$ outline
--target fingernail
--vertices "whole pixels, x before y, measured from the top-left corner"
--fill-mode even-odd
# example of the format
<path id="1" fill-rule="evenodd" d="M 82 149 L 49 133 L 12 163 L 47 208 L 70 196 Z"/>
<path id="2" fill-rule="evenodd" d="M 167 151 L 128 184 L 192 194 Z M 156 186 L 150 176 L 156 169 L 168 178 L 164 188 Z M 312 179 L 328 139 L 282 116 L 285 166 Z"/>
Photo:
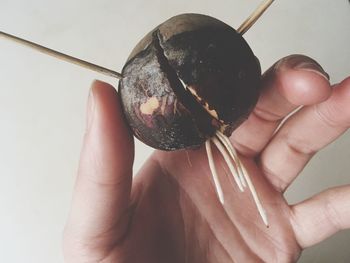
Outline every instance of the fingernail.
<path id="1" fill-rule="evenodd" d="M 318 62 L 311 58 L 303 55 L 293 55 L 287 58 L 288 62 L 287 62 L 290 67 L 296 70 L 304 70 L 313 72 L 320 75 L 326 79 L 327 81 L 331 80 L 329 76 Z"/>
<path id="2" fill-rule="evenodd" d="M 87 109 L 87 122 L 86 129 L 89 131 L 93 121 L 95 107 L 94 98 L 94 92 L 93 90 L 96 85 L 96 83 L 99 81 L 95 80 L 92 84 L 90 90 L 88 98 Z"/>

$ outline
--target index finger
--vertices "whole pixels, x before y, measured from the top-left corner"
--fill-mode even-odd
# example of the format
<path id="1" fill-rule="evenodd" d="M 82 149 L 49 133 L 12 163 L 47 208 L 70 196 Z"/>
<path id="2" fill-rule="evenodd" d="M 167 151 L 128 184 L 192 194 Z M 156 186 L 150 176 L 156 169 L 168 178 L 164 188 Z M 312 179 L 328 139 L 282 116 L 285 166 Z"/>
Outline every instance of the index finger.
<path id="1" fill-rule="evenodd" d="M 115 238 L 123 231 L 122 220 L 128 208 L 131 188 L 132 176 L 132 167 L 134 155 L 134 150 L 133 139 L 128 128 L 125 123 L 120 107 L 118 94 L 114 88 L 108 84 L 99 81 L 95 81 L 91 89 L 89 102 L 88 127 L 85 135 L 76 184 L 74 189 L 72 205 L 70 215 L 66 227 L 65 235 L 70 245 L 76 239 L 88 241 L 97 237 L 102 241 L 102 235 L 106 235 L 106 242 L 108 242 L 107 238 L 107 233 L 116 230 L 112 237 Z"/>

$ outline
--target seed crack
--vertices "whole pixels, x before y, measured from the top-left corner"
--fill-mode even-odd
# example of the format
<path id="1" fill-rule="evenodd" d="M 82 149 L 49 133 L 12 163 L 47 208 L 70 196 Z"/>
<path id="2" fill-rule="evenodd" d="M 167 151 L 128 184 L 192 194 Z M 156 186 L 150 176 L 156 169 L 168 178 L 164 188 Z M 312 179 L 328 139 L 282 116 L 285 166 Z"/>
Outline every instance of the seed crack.
<path id="1" fill-rule="evenodd" d="M 176 71 L 170 64 L 165 54 L 165 51 L 162 47 L 160 41 L 159 30 L 156 30 L 153 34 L 153 38 L 154 46 L 156 50 L 158 61 L 162 70 L 166 75 L 169 81 L 170 85 L 172 89 L 183 105 L 192 115 L 192 119 L 197 125 L 199 130 L 208 137 L 210 137 L 214 135 L 217 128 L 219 128 L 212 124 L 215 123 L 215 119 L 207 111 L 186 88 L 184 84 L 178 75 Z"/>

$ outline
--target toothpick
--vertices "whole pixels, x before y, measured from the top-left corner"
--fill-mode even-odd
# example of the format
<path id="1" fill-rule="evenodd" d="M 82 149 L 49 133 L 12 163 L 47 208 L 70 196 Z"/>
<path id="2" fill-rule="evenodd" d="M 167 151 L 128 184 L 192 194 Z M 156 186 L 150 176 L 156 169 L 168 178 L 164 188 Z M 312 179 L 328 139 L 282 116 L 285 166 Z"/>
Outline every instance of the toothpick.
<path id="1" fill-rule="evenodd" d="M 122 77 L 121 73 L 114 71 L 98 65 L 82 60 L 60 52 L 54 50 L 35 43 L 18 37 L 4 32 L 0 31 L 0 37 L 13 41 L 24 46 L 29 47 L 40 52 L 51 56 L 76 65 L 107 75 L 113 77 L 117 77 L 115 78 L 121 79 Z"/>
<path id="2" fill-rule="evenodd" d="M 250 28 L 260 17 L 274 1 L 275 0 L 266 0 L 249 16 L 237 30 L 237 32 L 241 34 L 242 35 L 250 29 Z"/>
<path id="3" fill-rule="evenodd" d="M 211 147 L 211 143 L 209 138 L 205 143 L 207 153 L 209 164 L 209 165 L 212 175 L 217 194 L 221 203 L 224 204 L 224 198 L 223 191 L 220 184 L 213 157 Z"/>
<path id="4" fill-rule="evenodd" d="M 211 140 L 216 146 L 219 150 L 225 161 L 237 185 L 241 192 L 245 191 L 244 190 L 241 182 L 238 176 L 238 170 L 234 166 L 232 160 L 228 154 L 227 153 L 227 148 L 225 148 L 217 138 L 218 137 L 213 137 Z"/>

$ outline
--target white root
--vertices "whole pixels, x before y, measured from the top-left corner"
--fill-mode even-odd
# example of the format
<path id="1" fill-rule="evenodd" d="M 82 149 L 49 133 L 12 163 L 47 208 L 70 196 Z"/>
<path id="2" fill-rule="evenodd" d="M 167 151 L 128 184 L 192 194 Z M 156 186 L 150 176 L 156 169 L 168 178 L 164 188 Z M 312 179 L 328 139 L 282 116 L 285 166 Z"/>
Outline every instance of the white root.
<path id="1" fill-rule="evenodd" d="M 242 164 L 243 173 L 247 182 L 248 186 L 248 187 L 250 190 L 255 203 L 259 213 L 264 223 L 268 228 L 269 225 L 267 215 L 265 209 L 264 209 L 253 184 L 248 173 L 243 165 Z"/>
<path id="2" fill-rule="evenodd" d="M 229 138 L 219 131 L 217 131 L 216 134 L 217 138 L 224 144 L 229 153 L 231 157 L 235 163 L 236 164 L 240 180 L 243 187 L 245 187 L 247 186 L 244 178 L 242 166 L 237 154 L 229 139 Z"/>
<path id="3" fill-rule="evenodd" d="M 212 137 L 211 139 L 212 141 L 216 146 L 219 150 L 225 161 L 230 170 L 231 174 L 232 174 L 235 181 L 239 189 L 243 192 L 244 190 L 240 179 L 238 175 L 238 171 L 234 165 L 227 152 L 228 152 L 228 150 L 224 148 L 224 147 L 218 139 L 217 137 Z"/>
<path id="4" fill-rule="evenodd" d="M 244 166 L 241 162 L 238 156 L 236 151 L 232 145 L 228 137 L 226 136 L 222 133 L 218 131 L 215 136 L 224 144 L 226 149 L 229 153 L 234 162 L 240 171 L 241 174 L 244 179 L 242 180 L 241 178 L 241 182 L 246 182 L 251 193 L 259 213 L 264 223 L 268 228 L 269 225 L 267 215 L 258 196 L 255 188 L 247 171 Z M 213 138 L 213 142 L 215 139 L 218 140 L 216 138 Z M 224 157 L 225 158 L 224 154 L 222 154 Z M 219 147 L 218 148 L 220 151 Z"/>
<path id="5" fill-rule="evenodd" d="M 220 183 L 219 180 L 215 165 L 211 148 L 211 143 L 210 139 L 208 139 L 205 144 L 208 158 L 209 165 L 212 175 L 213 179 L 217 194 L 221 203 L 224 204 L 224 197 L 222 188 Z"/>

